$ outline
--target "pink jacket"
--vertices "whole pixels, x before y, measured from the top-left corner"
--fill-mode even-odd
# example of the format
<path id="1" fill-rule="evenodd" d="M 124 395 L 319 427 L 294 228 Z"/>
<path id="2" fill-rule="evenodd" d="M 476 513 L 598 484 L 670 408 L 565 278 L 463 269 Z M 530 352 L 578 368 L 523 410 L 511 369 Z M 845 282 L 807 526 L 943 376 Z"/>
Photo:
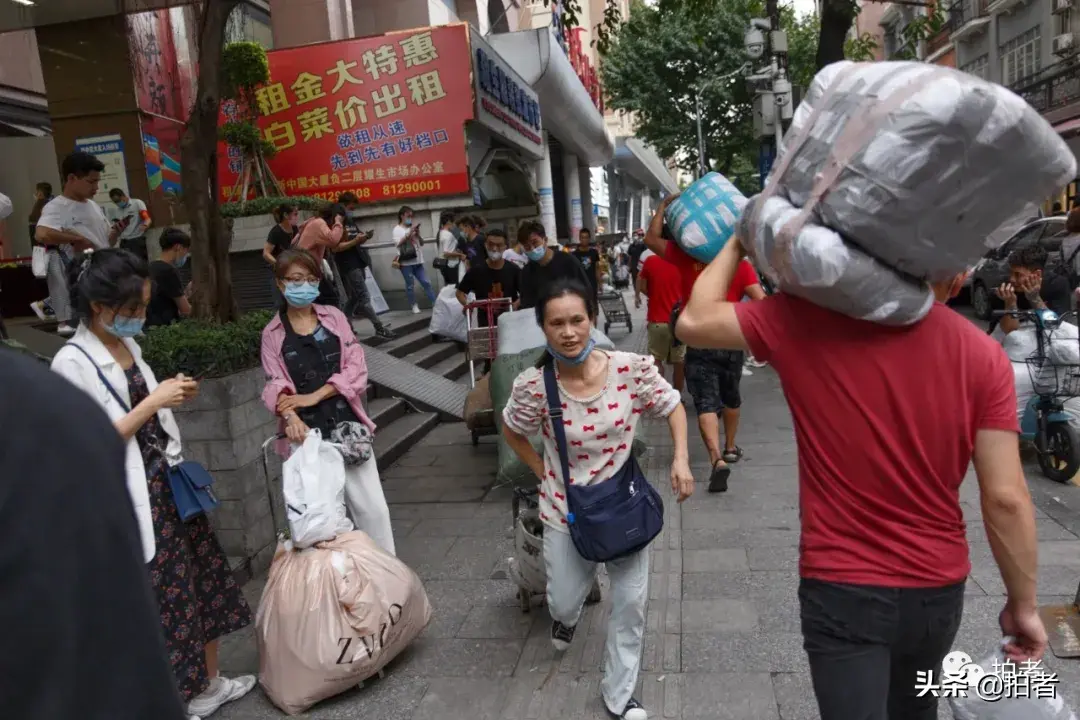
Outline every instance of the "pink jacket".
<path id="1" fill-rule="evenodd" d="M 340 339 L 342 344 L 341 365 L 339 372 L 331 377 L 328 382 L 345 398 L 362 423 L 374 432 L 376 427 L 366 413 L 362 402 L 368 386 L 368 375 L 364 353 L 346 316 L 338 308 L 315 304 L 313 307 L 322 326 Z M 296 388 L 289 375 L 282 353 L 286 332 L 280 314 L 276 314 L 263 331 L 261 345 L 261 362 L 266 375 L 267 383 L 262 393 L 262 399 L 267 408 L 276 415 L 277 402 L 281 393 L 296 394 Z M 288 440 L 283 440 L 277 444 L 277 451 L 283 458 L 289 455 Z M 284 419 L 279 419 L 279 433 L 284 433 L 285 427 Z"/>
<path id="2" fill-rule="evenodd" d="M 303 222 L 295 243 L 298 248 L 306 250 L 316 257 L 319 262 L 323 260 L 327 247 L 334 248 L 342 241 L 344 234 L 344 228 L 340 225 L 336 225 L 331 228 L 322 218 L 316 217 Z"/>

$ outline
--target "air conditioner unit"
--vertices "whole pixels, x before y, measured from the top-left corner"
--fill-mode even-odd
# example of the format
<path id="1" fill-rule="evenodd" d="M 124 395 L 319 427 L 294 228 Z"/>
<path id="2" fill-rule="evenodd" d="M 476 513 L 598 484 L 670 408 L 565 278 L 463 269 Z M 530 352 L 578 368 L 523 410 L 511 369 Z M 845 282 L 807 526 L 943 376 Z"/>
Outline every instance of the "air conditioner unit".
<path id="1" fill-rule="evenodd" d="M 1074 45 L 1074 33 L 1065 33 L 1054 37 L 1052 43 L 1052 52 L 1055 54 L 1063 54 L 1072 52 Z"/>
<path id="2" fill-rule="evenodd" d="M 1075 0 L 1053 0 L 1052 5 L 1052 13 L 1060 13 L 1069 11 L 1073 8 Z"/>

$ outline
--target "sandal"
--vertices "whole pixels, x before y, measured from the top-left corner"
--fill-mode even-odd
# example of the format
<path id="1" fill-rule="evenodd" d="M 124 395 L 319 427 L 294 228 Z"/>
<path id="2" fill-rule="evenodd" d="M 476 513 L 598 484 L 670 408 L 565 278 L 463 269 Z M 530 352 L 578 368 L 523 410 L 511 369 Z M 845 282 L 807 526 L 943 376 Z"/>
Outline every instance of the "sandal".
<path id="1" fill-rule="evenodd" d="M 728 479 L 731 472 L 731 468 L 725 464 L 723 460 L 718 460 L 713 466 L 709 481 L 708 492 L 713 493 L 719 493 L 726 492 L 728 488 Z"/>
<path id="2" fill-rule="evenodd" d="M 741 448 L 735 445 L 733 448 L 724 450 L 722 454 L 722 459 L 727 463 L 736 463 L 743 458 L 743 452 Z"/>

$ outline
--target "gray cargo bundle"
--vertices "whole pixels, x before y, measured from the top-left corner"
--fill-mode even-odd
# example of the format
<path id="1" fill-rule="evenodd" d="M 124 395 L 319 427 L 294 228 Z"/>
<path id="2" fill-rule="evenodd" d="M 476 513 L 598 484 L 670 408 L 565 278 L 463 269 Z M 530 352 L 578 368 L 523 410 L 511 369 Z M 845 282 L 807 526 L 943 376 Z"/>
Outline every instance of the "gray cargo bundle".
<path id="1" fill-rule="evenodd" d="M 850 63 L 841 61 L 820 71 L 798 109 L 780 157 L 763 193 L 752 199 L 740 218 L 739 233 L 757 265 L 786 291 L 846 314 L 888 324 L 906 325 L 921 319 L 931 307 L 927 282 L 950 277 L 973 265 L 992 245 L 1005 239 L 1002 225 L 1016 226 L 1017 217 L 1076 177 L 1076 161 L 1065 143 L 1033 108 L 1005 88 L 948 68 L 915 62 Z"/>

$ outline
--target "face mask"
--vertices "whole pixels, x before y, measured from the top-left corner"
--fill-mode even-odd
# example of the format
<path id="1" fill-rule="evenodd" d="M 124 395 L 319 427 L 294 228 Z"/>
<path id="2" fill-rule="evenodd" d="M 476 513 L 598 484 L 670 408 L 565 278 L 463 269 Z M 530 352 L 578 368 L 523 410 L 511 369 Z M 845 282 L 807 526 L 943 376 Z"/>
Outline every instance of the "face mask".
<path id="1" fill-rule="evenodd" d="M 407 228 L 408 227 L 412 225 L 412 219 L 413 218 L 409 217 L 404 219 L 404 224 Z"/>
<path id="2" fill-rule="evenodd" d="M 299 308 L 306 307 L 312 304 L 319 296 L 319 287 L 318 283 L 299 282 L 301 283 L 287 283 L 283 294 L 286 300 L 291 306 Z"/>
<path id="3" fill-rule="evenodd" d="M 533 262 L 539 262 L 545 257 L 547 248 L 542 246 L 541 247 L 528 250 L 526 253 L 528 259 Z"/>
<path id="4" fill-rule="evenodd" d="M 595 347 L 595 340 L 590 338 L 584 348 L 577 356 L 571 357 L 564 356 L 558 352 L 548 343 L 547 348 L 548 352 L 559 361 L 565 364 L 576 366 L 582 364 L 592 352 Z"/>
<path id="5" fill-rule="evenodd" d="M 136 317 L 128 317 L 116 315 L 111 323 L 104 325 L 105 330 L 116 337 L 123 338 L 131 338 L 135 337 L 141 333 L 144 325 L 145 319 Z"/>
<path id="6" fill-rule="evenodd" d="M 502 260 L 503 256 L 503 251 L 490 251 L 489 249 L 488 254 L 489 259 L 493 261 L 498 261 Z"/>
<path id="7" fill-rule="evenodd" d="M 173 262 L 174 267 L 180 268 L 186 265 L 190 256 L 186 254 L 181 257 Z"/>
<path id="8" fill-rule="evenodd" d="M 117 206 L 122 209 L 126 209 L 128 207 L 129 203 L 128 201 L 117 202 Z"/>

